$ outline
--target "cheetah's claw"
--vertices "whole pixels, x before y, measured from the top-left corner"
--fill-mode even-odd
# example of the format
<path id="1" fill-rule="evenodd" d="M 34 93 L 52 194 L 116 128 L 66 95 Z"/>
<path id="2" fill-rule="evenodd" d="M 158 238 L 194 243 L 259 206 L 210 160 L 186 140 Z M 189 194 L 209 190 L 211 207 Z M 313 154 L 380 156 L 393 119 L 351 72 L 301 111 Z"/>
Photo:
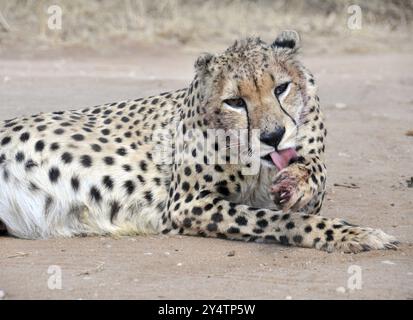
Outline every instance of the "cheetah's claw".
<path id="1" fill-rule="evenodd" d="M 289 166 L 280 172 L 276 177 L 270 190 L 274 203 L 278 205 L 282 210 L 287 211 L 291 209 L 293 210 L 297 210 L 305 206 L 311 199 L 313 195 L 308 184 L 308 171 L 298 166 Z"/>

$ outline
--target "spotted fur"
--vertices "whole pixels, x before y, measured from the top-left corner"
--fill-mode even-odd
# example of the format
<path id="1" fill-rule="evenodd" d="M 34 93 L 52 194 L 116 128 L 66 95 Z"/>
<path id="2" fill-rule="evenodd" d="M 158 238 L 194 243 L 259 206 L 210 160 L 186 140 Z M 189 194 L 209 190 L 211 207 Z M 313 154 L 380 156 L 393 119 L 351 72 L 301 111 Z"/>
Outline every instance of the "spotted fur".
<path id="1" fill-rule="evenodd" d="M 196 76 L 187 88 L 154 96 L 76 110 L 40 114 L 3 121 L 0 128 L 0 219 L 6 226 L 9 233 L 18 237 L 32 239 L 62 236 L 67 237 L 79 235 L 124 235 L 154 233 L 196 235 L 241 240 L 274 241 L 287 244 L 333 251 L 356 252 L 371 249 L 395 248 L 396 240 L 382 231 L 350 225 L 342 220 L 318 216 L 324 197 L 326 173 L 324 158 L 326 130 L 313 76 L 296 58 L 299 41 L 296 31 L 283 32 L 270 46 L 256 37 L 237 42 L 220 55 L 204 54 L 195 62 Z M 281 128 L 283 133 L 275 148 L 294 148 L 299 156 L 280 172 L 270 163 L 262 158 L 257 174 L 245 174 L 243 170 L 251 164 L 212 163 L 201 155 L 209 148 L 193 136 L 197 130 L 204 138 L 209 136 L 209 129 L 244 129 L 249 132 L 254 129 L 270 133 Z M 161 130 L 170 135 L 170 153 L 183 155 L 182 161 L 169 163 L 155 162 L 155 150 L 161 143 L 154 134 Z M 229 108 L 222 102 L 233 97 L 240 97 L 247 103 L 244 109 Z M 273 92 L 281 83 L 289 83 L 286 96 L 278 96 Z M 190 136 L 185 142 L 177 142 L 179 132 Z M 260 142 L 264 153 L 275 149 Z M 216 149 L 216 141 L 210 147 Z"/>

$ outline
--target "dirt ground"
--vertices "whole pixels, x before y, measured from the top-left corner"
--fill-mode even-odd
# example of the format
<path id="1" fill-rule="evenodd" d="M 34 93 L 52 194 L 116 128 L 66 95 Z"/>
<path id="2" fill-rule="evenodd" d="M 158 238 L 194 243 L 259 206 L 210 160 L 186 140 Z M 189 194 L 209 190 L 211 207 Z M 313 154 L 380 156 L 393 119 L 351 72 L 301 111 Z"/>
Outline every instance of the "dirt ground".
<path id="1" fill-rule="evenodd" d="M 406 134 L 408 130 L 413 130 L 413 54 L 388 53 L 303 55 L 302 59 L 318 79 L 322 105 L 326 114 L 329 132 L 327 149 L 328 181 L 328 194 L 322 212 L 324 216 L 345 218 L 354 223 L 382 229 L 398 238 L 402 242 L 398 251 L 375 251 L 355 255 L 335 253 L 330 254 L 314 250 L 263 244 L 235 242 L 215 239 L 188 237 L 142 236 L 117 239 L 102 237 L 32 241 L 15 239 L 7 236 L 0 237 L 0 291 L 6 299 L 225 299 L 413 299 L 413 182 L 408 182 L 413 176 L 413 137 Z M 131 98 L 135 98 L 185 86 L 192 77 L 193 53 L 184 53 L 171 49 L 152 49 L 146 48 L 115 58 L 80 56 L 69 53 L 49 54 L 30 59 L 23 56 L 15 58 L 10 52 L 0 58 L 0 120 L 43 111 L 71 109 Z M 61 289 L 48 289 L 48 268 L 54 265 L 61 267 L 62 281 Z M 351 290 L 348 286 L 355 269 L 361 271 L 361 288 Z"/>

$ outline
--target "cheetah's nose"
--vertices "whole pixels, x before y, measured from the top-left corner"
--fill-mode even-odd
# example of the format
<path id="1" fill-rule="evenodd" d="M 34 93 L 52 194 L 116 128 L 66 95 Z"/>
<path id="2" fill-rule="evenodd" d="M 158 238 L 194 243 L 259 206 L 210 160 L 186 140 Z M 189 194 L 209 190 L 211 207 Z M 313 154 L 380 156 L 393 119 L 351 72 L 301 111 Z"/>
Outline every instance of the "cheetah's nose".
<path id="1" fill-rule="evenodd" d="M 275 131 L 268 133 L 262 133 L 260 136 L 260 138 L 261 142 L 262 142 L 277 149 L 278 144 L 280 143 L 285 133 L 285 129 L 284 127 L 280 127 L 275 130 Z"/>

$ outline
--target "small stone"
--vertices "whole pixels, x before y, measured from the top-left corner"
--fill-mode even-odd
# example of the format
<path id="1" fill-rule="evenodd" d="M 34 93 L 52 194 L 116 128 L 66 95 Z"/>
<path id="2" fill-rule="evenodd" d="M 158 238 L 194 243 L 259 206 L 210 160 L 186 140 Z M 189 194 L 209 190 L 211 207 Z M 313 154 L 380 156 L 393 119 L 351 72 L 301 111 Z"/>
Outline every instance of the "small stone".
<path id="1" fill-rule="evenodd" d="M 292 296 L 286 296 L 285 299 L 288 300 L 292 300 Z"/>
<path id="2" fill-rule="evenodd" d="M 232 257 L 235 256 L 235 252 L 236 251 L 233 250 L 229 251 L 227 255 L 228 257 Z"/>
<path id="3" fill-rule="evenodd" d="M 3 300 L 4 299 L 6 294 L 5 293 L 3 290 L 0 290 L 0 300 Z"/>
<path id="4" fill-rule="evenodd" d="M 336 292 L 341 293 L 345 293 L 346 291 L 347 290 L 343 287 L 338 287 L 337 289 L 336 287 Z"/>
<path id="5" fill-rule="evenodd" d="M 6 257 L 9 258 L 24 257 L 28 256 L 29 254 L 30 253 L 22 252 L 17 252 L 14 254 Z"/>
<path id="6" fill-rule="evenodd" d="M 182 263 L 178 263 L 177 266 L 179 266 L 179 267 L 183 265 Z"/>
<path id="7" fill-rule="evenodd" d="M 344 103 L 335 103 L 335 108 L 339 109 L 343 109 L 347 108 L 347 105 Z"/>
<path id="8" fill-rule="evenodd" d="M 132 78 L 136 78 L 137 75 L 135 71 L 130 71 L 128 74 L 128 76 Z"/>
<path id="9" fill-rule="evenodd" d="M 388 260 L 382 260 L 384 261 L 380 261 L 384 264 L 390 265 L 394 265 L 397 264 L 393 262 Z"/>

